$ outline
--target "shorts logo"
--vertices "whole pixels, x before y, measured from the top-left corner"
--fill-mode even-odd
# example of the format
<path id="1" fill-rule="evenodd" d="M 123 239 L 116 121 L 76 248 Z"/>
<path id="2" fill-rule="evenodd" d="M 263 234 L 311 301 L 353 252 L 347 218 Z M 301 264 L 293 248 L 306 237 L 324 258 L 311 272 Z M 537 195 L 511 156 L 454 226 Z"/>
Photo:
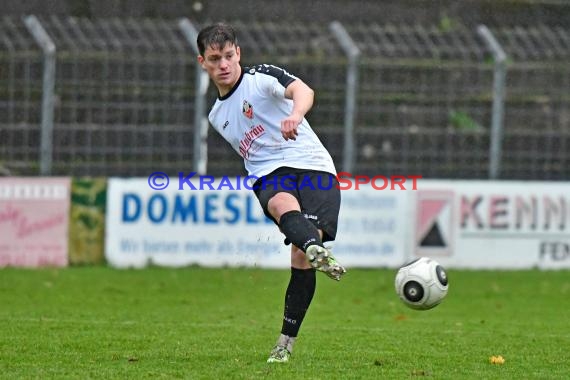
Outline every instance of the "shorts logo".
<path id="1" fill-rule="evenodd" d="M 306 219 L 318 220 L 318 216 L 317 215 L 313 215 L 305 213 L 303 214 Z"/>
<path id="2" fill-rule="evenodd" d="M 253 106 L 246 100 L 245 99 L 243 103 L 242 110 L 243 114 L 249 119 L 252 119 L 253 117 Z"/>
<path id="3" fill-rule="evenodd" d="M 453 249 L 453 223 L 454 207 L 453 203 L 454 195 L 453 191 L 423 190 L 419 190 L 417 194 L 416 211 L 417 209 L 415 232 L 415 239 L 414 243 L 416 256 L 451 256 Z"/>

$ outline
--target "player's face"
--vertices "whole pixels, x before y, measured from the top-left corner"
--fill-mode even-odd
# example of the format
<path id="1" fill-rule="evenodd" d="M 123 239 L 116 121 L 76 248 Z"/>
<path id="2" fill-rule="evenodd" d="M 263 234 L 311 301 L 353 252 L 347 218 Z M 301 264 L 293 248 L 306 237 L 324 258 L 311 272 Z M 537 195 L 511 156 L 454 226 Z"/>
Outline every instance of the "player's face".
<path id="1" fill-rule="evenodd" d="M 240 47 L 228 43 L 222 47 L 218 46 L 208 46 L 203 55 L 198 57 L 199 62 L 219 89 L 221 95 L 223 95 L 229 91 L 238 80 L 241 74 L 240 57 Z"/>

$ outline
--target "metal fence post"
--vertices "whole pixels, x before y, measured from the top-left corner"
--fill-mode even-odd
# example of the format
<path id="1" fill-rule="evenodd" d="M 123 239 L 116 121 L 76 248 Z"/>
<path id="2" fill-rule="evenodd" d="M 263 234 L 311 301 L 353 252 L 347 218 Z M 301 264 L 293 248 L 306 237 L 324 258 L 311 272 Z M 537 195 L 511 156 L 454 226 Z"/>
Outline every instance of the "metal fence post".
<path id="1" fill-rule="evenodd" d="M 41 122 L 40 171 L 41 175 L 50 175 L 52 170 L 53 150 L 54 109 L 54 95 L 56 68 L 56 46 L 43 27 L 40 22 L 34 15 L 25 17 L 24 22 L 26 27 L 31 34 L 36 42 L 43 51 L 44 59 L 42 93 Z"/>
<path id="2" fill-rule="evenodd" d="M 205 112 L 206 95 L 209 84 L 209 79 L 207 73 L 206 74 L 196 60 L 196 73 L 195 96 L 194 121 L 194 142 L 193 165 L 193 170 L 199 174 L 205 174 L 207 170 L 207 147 L 208 121 Z M 195 54 L 198 55 L 199 53 L 196 43 L 198 32 L 189 19 L 184 18 L 179 21 L 178 25 L 184 36 Z"/>
<path id="3" fill-rule="evenodd" d="M 360 51 L 356 44 L 344 27 L 340 22 L 334 21 L 328 26 L 346 54 L 348 59 L 345 102 L 344 135 L 343 171 L 352 172 L 355 164 L 355 152 L 354 129 L 356 114 L 356 104 L 358 85 L 358 59 L 360 56 Z"/>
<path id="4" fill-rule="evenodd" d="M 489 179 L 498 179 L 500 175 L 500 168 L 502 152 L 502 144 L 504 129 L 503 123 L 504 115 L 504 104 L 506 80 L 506 62 L 507 56 L 503 49 L 491 32 L 485 25 L 479 25 L 477 31 L 483 39 L 492 52 L 494 59 L 493 97 L 492 110 L 491 138 L 490 145 Z"/>

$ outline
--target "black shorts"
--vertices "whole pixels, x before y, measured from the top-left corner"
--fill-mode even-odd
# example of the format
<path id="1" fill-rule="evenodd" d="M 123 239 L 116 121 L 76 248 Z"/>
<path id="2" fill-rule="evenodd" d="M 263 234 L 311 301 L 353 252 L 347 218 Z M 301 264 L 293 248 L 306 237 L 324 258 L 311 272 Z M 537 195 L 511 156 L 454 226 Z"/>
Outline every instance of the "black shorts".
<path id="1" fill-rule="evenodd" d="M 278 225 L 277 221 L 270 215 L 267 208 L 269 200 L 279 192 L 285 192 L 293 195 L 299 202 L 302 214 L 318 228 L 323 231 L 323 242 L 334 240 L 336 236 L 341 198 L 337 177 L 330 173 L 319 171 L 282 167 L 259 179 L 253 185 L 254 191 L 266 216 L 272 220 Z"/>

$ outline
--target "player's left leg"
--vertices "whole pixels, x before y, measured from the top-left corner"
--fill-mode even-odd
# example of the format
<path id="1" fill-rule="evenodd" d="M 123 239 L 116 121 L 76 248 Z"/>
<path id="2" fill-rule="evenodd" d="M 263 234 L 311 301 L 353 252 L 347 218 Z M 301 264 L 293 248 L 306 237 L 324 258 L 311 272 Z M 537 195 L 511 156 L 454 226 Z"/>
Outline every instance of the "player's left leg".
<path id="1" fill-rule="evenodd" d="M 271 363 L 283 363 L 289 361 L 296 338 L 305 315 L 314 295 L 316 283 L 315 269 L 323 272 L 332 278 L 338 280 L 346 271 L 323 245 L 323 236 L 328 240 L 334 240 L 335 236 L 340 202 L 340 194 L 337 187 L 330 186 L 322 191 L 310 188 L 302 192 L 276 192 L 264 197 L 262 192 L 256 193 L 265 211 L 272 217 L 286 237 L 286 242 L 292 243 L 291 256 L 291 275 L 289 284 L 286 291 L 283 321 L 281 334 L 267 361 Z M 323 174 L 319 173 L 311 173 L 310 181 L 318 181 Z M 335 178 L 324 172 L 330 182 Z M 302 198 L 303 212 L 299 205 Z"/>
<path id="2" fill-rule="evenodd" d="M 282 329 L 279 337 L 267 361 L 270 363 L 280 363 L 287 362 L 291 355 L 295 341 L 304 318 L 314 295 L 316 284 L 315 270 L 309 264 L 303 251 L 293 245 L 291 251 L 291 277 L 285 295 L 285 302 Z"/>

